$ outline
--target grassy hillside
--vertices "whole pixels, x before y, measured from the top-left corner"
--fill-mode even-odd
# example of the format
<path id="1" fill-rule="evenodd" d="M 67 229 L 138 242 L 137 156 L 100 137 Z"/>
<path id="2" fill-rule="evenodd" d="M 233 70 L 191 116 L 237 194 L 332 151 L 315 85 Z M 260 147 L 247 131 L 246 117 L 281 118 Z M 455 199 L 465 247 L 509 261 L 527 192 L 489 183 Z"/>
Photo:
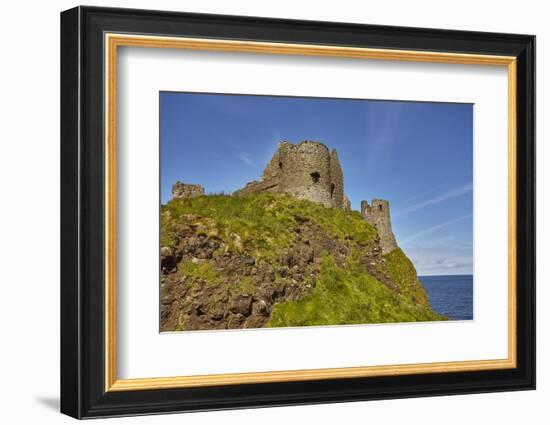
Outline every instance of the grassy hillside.
<path id="1" fill-rule="evenodd" d="M 299 201 L 282 194 L 262 194 L 241 196 L 211 195 L 188 199 L 174 199 L 161 208 L 161 255 L 163 272 L 161 278 L 161 326 L 163 330 L 213 329 L 272 326 L 298 326 L 440 320 L 444 318 L 432 312 L 412 264 L 400 248 L 382 257 L 375 229 L 362 219 L 359 213 L 327 208 L 308 201 Z"/>
<path id="2" fill-rule="evenodd" d="M 334 258 L 327 254 L 324 261 L 314 289 L 310 295 L 301 300 L 287 302 L 275 305 L 268 325 L 273 327 L 319 325 L 354 324 L 400 322 L 443 320 L 441 316 L 433 312 L 427 305 L 415 303 L 415 300 L 405 293 L 397 293 L 382 284 L 365 270 L 356 256 L 348 262 L 347 267 L 340 267 L 335 263 Z"/>

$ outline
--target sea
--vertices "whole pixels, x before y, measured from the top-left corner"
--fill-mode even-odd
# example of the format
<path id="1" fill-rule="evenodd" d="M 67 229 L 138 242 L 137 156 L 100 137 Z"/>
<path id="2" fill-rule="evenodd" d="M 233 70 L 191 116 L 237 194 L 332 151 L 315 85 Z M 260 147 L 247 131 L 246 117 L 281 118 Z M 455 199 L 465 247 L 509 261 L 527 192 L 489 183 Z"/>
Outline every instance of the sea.
<path id="1" fill-rule="evenodd" d="M 431 307 L 436 312 L 446 316 L 451 320 L 473 320 L 473 275 L 442 275 L 438 276 L 418 276 L 423 285 L 427 293 Z"/>

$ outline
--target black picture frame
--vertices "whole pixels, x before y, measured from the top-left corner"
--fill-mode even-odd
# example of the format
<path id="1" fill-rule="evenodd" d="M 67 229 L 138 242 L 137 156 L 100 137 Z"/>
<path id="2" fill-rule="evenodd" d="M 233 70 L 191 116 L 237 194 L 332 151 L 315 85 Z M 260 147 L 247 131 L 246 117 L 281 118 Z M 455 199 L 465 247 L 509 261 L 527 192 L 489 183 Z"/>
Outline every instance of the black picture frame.
<path id="1" fill-rule="evenodd" d="M 81 418 L 321 403 L 535 389 L 535 37 L 531 35 L 488 33 L 261 18 L 91 7 L 77 7 L 61 13 L 61 412 L 76 418 Z M 104 191 L 105 183 L 104 144 L 104 36 L 106 32 L 130 33 L 287 43 L 305 43 L 322 45 L 514 56 L 517 60 L 517 367 L 512 369 L 288 382 L 111 392 L 105 392 L 104 296 Z"/>

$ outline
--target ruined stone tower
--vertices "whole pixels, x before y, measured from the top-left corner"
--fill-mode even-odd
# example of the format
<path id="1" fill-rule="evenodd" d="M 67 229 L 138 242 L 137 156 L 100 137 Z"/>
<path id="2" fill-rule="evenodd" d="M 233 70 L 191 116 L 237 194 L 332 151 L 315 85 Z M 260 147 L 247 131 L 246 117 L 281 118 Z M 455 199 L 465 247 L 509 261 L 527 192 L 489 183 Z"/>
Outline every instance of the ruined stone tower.
<path id="1" fill-rule="evenodd" d="M 196 184 L 188 184 L 178 181 L 172 186 L 172 194 L 173 198 L 191 198 L 203 195 L 205 194 L 204 188 L 200 185 Z"/>
<path id="2" fill-rule="evenodd" d="M 374 226 L 377 230 L 380 238 L 380 246 L 381 244 L 383 254 L 388 253 L 397 248 L 396 240 L 392 230 L 390 215 L 389 201 L 377 199 L 373 199 L 371 205 L 365 200 L 361 201 L 361 213 L 367 222 Z"/>
<path id="3" fill-rule="evenodd" d="M 262 191 L 287 193 L 295 198 L 309 200 L 331 208 L 349 209 L 349 202 L 344 194 L 344 183 L 343 174 L 336 150 L 330 151 L 323 143 L 311 141 L 304 141 L 296 145 L 289 142 L 283 141 L 279 145 L 277 150 L 263 172 L 261 180 L 248 183 L 244 188 L 234 192 L 238 194 L 257 193 Z"/>

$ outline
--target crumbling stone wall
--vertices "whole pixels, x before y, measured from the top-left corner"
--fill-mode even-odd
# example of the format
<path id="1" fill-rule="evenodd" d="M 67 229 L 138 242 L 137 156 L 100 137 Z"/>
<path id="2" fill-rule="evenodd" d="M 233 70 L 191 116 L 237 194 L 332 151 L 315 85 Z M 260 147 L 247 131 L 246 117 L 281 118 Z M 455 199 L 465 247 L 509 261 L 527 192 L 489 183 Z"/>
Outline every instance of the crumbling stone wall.
<path id="1" fill-rule="evenodd" d="M 336 150 L 329 151 L 328 147 L 322 143 L 311 141 L 304 141 L 296 145 L 285 141 L 280 143 L 276 152 L 264 170 L 261 180 L 248 183 L 244 188 L 234 192 L 237 194 L 256 193 L 264 191 L 281 192 L 287 193 L 298 199 L 306 199 L 330 207 L 344 209 L 344 183 L 343 174 Z"/>
<path id="2" fill-rule="evenodd" d="M 205 190 L 201 185 L 195 184 L 188 184 L 178 181 L 172 186 L 172 194 L 173 198 L 191 198 L 203 195 L 205 194 Z"/>
<path id="3" fill-rule="evenodd" d="M 389 253 L 398 247 L 392 229 L 390 215 L 390 211 L 389 200 L 373 199 L 371 206 L 367 201 L 363 200 L 361 203 L 361 213 L 365 218 L 365 220 L 377 229 L 380 239 L 380 243 L 383 254 Z"/>
<path id="4" fill-rule="evenodd" d="M 351 201 L 349 199 L 346 195 L 344 195 L 343 200 L 343 209 L 346 211 L 351 211 L 352 209 L 351 205 Z"/>

